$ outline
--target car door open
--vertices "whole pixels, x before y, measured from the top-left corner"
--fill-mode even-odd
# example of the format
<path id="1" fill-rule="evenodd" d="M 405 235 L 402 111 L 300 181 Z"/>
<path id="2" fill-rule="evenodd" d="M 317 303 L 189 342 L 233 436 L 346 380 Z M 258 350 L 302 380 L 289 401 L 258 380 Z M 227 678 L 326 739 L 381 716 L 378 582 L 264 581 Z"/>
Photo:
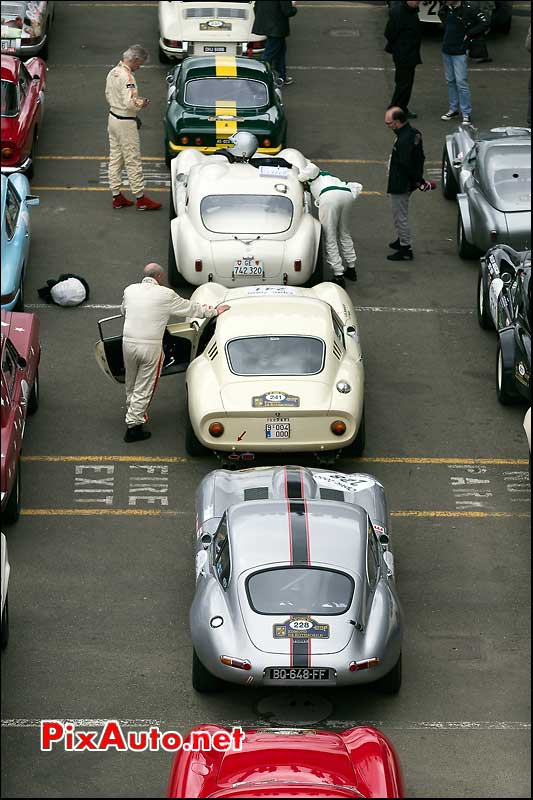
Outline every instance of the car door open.
<path id="1" fill-rule="evenodd" d="M 195 354 L 199 326 L 196 321 L 168 324 L 163 339 L 163 362 L 160 377 L 185 371 Z M 125 383 L 125 370 L 122 350 L 124 318 L 121 314 L 99 320 L 98 325 L 100 338 L 95 345 L 95 356 L 98 364 L 104 373 L 113 380 L 120 383 Z"/>

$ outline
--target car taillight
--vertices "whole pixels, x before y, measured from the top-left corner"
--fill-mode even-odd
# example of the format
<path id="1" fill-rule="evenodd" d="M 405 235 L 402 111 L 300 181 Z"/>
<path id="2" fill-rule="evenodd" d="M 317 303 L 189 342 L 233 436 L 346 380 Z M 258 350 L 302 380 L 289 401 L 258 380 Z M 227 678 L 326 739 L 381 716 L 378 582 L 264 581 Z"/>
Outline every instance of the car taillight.
<path id="1" fill-rule="evenodd" d="M 380 663 L 380 659 L 376 657 L 368 659 L 359 661 L 354 661 L 350 662 L 349 666 L 349 670 L 352 672 L 367 669 L 376 666 Z"/>
<path id="2" fill-rule="evenodd" d="M 10 293 L 5 295 L 1 295 L 1 303 L 2 305 L 11 303 L 15 298 L 17 294 L 17 289 L 14 290 L 14 291 Z"/>
<path id="3" fill-rule="evenodd" d="M 219 438 L 224 432 L 224 426 L 219 422 L 212 422 L 209 426 L 208 430 L 211 436 L 215 438 Z"/>
<path id="4" fill-rule="evenodd" d="M 330 424 L 330 428 L 333 434 L 339 436 L 343 435 L 346 431 L 346 425 L 342 420 L 337 420 Z"/>
<path id="5" fill-rule="evenodd" d="M 176 40 L 163 39 L 163 42 L 165 46 L 177 48 L 182 48 L 182 41 Z"/>
<path id="6" fill-rule="evenodd" d="M 202 138 L 198 136 L 197 138 L 196 136 L 194 142 L 197 146 L 202 144 Z"/>
<path id="7" fill-rule="evenodd" d="M 189 138 L 186 136 L 182 136 L 180 139 L 181 144 L 183 145 L 187 145 L 189 142 Z"/>
<path id="8" fill-rule="evenodd" d="M 271 145 L 271 140 L 268 138 L 264 138 L 262 142 L 263 146 L 266 147 L 270 147 Z"/>
<path id="9" fill-rule="evenodd" d="M 12 159 L 16 155 L 17 151 L 15 147 L 10 145 L 2 145 L 1 154 L 2 159 Z"/>
<path id="10" fill-rule="evenodd" d="M 495 230 L 491 230 L 490 235 L 491 240 L 492 242 L 496 242 L 497 240 L 497 231 Z"/>
<path id="11" fill-rule="evenodd" d="M 247 671 L 251 670 L 252 666 L 250 661 L 236 658 L 224 655 L 223 654 L 220 658 L 221 663 L 236 668 L 242 669 Z"/>
<path id="12" fill-rule="evenodd" d="M 197 259 L 196 261 L 195 259 L 195 271 L 197 272 L 201 272 L 203 268 L 203 263 L 201 259 Z"/>
<path id="13" fill-rule="evenodd" d="M 301 272 L 302 266 L 302 264 L 301 260 L 295 260 L 294 263 L 294 268 L 296 272 Z"/>
<path id="14" fill-rule="evenodd" d="M 247 42 L 247 50 L 259 50 L 264 48 L 264 40 L 260 40 L 258 41 Z"/>

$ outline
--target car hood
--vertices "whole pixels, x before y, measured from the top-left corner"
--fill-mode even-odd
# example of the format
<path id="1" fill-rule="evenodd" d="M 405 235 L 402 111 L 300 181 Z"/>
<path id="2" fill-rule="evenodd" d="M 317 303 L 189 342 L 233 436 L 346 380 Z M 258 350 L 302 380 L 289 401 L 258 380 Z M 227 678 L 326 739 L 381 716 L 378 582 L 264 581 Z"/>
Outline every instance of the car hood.
<path id="1" fill-rule="evenodd" d="M 220 391 L 223 408 L 228 413 L 248 414 L 255 416 L 271 416 L 279 412 L 283 416 L 289 413 L 294 414 L 317 411 L 326 413 L 330 409 L 332 398 L 332 390 L 330 384 L 325 382 L 322 372 L 320 376 L 310 376 L 300 380 L 292 378 L 268 377 L 252 377 L 245 379 L 241 376 L 236 376 L 222 385 Z M 279 401 L 279 405 L 271 405 L 268 394 L 276 394 L 285 395 Z"/>

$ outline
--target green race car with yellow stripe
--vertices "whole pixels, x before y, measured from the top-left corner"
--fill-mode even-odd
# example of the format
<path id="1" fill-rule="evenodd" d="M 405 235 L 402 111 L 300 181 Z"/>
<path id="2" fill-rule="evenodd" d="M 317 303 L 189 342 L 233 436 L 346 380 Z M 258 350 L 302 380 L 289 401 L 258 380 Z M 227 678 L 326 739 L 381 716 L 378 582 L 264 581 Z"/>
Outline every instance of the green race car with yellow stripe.
<path id="1" fill-rule="evenodd" d="M 227 55 L 188 57 L 166 78 L 169 84 L 165 122 L 165 157 L 167 163 L 182 150 L 192 147 L 204 153 L 211 153 L 232 145 L 228 137 L 241 130 L 254 134 L 259 142 L 258 153 L 274 155 L 285 147 L 287 126 L 280 90 L 276 85 L 274 75 L 268 65 L 252 59 Z"/>

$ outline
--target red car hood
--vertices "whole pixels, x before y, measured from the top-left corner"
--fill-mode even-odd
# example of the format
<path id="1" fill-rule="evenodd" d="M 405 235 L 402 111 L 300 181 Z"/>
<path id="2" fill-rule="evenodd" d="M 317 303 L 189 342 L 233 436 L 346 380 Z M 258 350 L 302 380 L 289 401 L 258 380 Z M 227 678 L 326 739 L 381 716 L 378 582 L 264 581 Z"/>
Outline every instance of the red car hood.
<path id="1" fill-rule="evenodd" d="M 243 786 L 219 791 L 208 796 L 212 798 L 246 798 L 359 798 L 364 797 L 356 790 L 347 788 L 315 784 L 304 785 L 300 784 L 291 784 L 287 782 L 272 782 L 261 784 L 247 784 Z"/>

